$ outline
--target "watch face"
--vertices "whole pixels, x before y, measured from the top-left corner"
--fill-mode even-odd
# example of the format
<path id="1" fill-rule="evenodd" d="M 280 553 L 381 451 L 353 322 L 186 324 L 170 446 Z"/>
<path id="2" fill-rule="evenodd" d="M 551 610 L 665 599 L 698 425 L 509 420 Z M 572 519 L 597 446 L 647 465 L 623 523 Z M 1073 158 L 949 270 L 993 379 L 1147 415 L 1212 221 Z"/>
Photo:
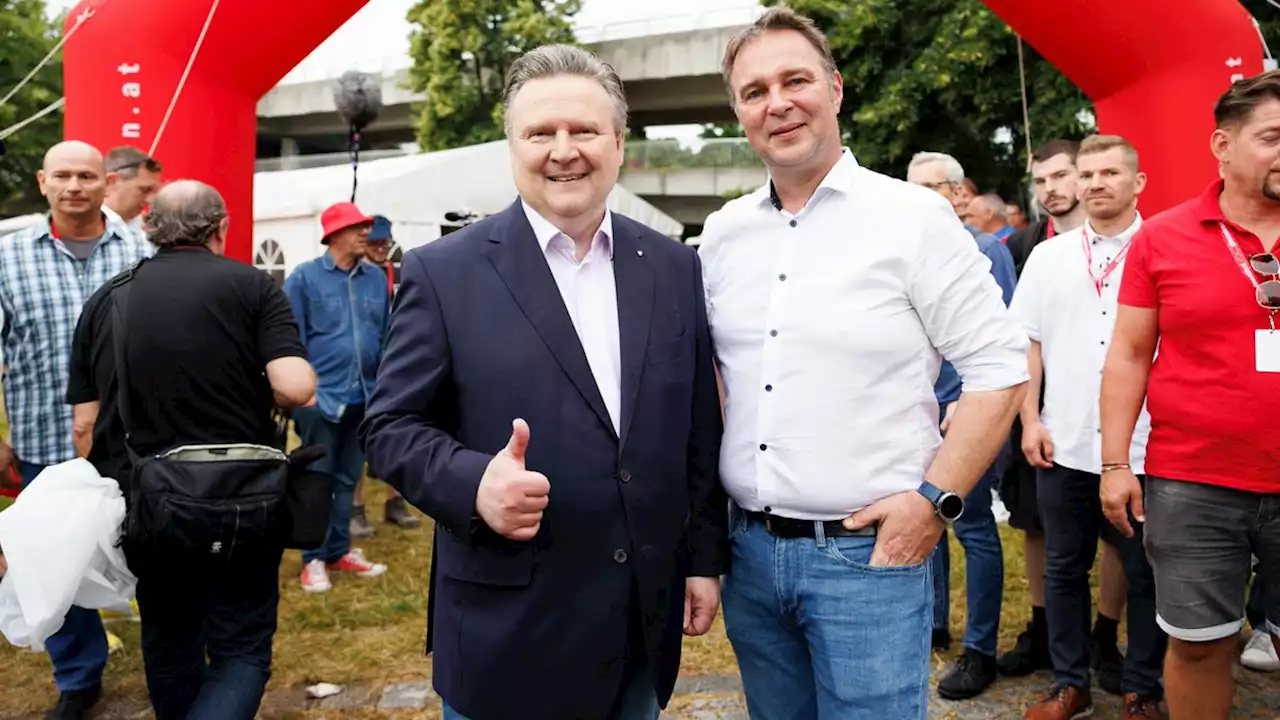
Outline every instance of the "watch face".
<path id="1" fill-rule="evenodd" d="M 945 519 L 949 521 L 953 521 L 959 518 L 963 512 L 964 504 L 963 500 L 959 495 L 952 493 L 946 493 L 939 499 L 938 506 L 939 514 Z"/>

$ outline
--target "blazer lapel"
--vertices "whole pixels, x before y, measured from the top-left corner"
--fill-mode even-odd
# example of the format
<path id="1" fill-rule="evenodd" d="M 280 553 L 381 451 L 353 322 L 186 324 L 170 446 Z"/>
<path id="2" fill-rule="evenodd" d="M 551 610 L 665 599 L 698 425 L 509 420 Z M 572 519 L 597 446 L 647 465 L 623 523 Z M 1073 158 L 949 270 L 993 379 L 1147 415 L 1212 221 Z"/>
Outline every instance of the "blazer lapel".
<path id="1" fill-rule="evenodd" d="M 612 434 L 613 426 L 578 336 L 542 250 L 518 200 L 506 212 L 507 222 L 497 225 L 489 241 L 496 245 L 488 256 L 524 314 L 580 393 Z"/>
<path id="2" fill-rule="evenodd" d="M 653 302 L 653 277 L 651 253 L 645 253 L 646 246 L 634 225 L 627 219 L 615 213 L 613 217 L 614 242 L 614 269 L 619 318 L 621 366 L 621 443 L 625 443 L 634 411 L 646 356 Z"/>

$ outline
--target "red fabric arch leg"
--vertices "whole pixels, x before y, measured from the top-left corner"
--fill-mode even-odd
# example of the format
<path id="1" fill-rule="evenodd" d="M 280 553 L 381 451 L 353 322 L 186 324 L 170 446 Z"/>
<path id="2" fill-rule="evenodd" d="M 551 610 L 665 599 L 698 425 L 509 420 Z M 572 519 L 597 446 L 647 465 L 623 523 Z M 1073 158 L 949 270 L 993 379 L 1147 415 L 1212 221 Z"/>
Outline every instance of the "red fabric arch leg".
<path id="1" fill-rule="evenodd" d="M 1060 2 L 1030 2 L 1026 0 L 983 0 L 999 16 L 1095 101 L 1099 132 L 1124 136 L 1136 146 L 1150 182 L 1141 200 L 1142 211 L 1149 216 L 1197 194 L 1217 175 L 1217 167 L 1207 147 L 1213 127 L 1212 105 L 1236 77 L 1254 76 L 1262 71 L 1262 47 L 1248 14 L 1236 0 L 1123 0 L 1064 0 Z"/>
<path id="2" fill-rule="evenodd" d="M 368 0 L 326 0 L 301 4 L 276 0 L 218 0 L 218 8 L 154 155 L 166 165 L 166 178 L 191 177 L 208 183 L 224 194 L 232 219 L 227 255 L 243 261 L 250 261 L 252 234 L 252 186 L 254 169 L 257 101 L 303 58 L 365 4 Z M 68 31 L 84 12 L 93 13 L 64 47 L 65 137 L 89 142 L 103 150 L 127 143 L 145 149 L 150 148 L 215 0 L 84 0 L 70 13 Z"/>

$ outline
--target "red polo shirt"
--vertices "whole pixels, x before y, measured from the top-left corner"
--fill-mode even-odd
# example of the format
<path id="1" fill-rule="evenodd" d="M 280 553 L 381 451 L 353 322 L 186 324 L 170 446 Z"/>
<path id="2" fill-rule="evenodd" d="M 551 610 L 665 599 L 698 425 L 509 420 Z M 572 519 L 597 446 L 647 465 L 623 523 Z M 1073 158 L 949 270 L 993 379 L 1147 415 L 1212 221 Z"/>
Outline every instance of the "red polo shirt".
<path id="1" fill-rule="evenodd" d="M 1147 405 L 1152 421 L 1145 468 L 1149 475 L 1263 493 L 1280 493 L 1280 444 L 1271 407 L 1280 399 L 1280 373 L 1257 372 L 1255 360 L 1255 331 L 1269 328 L 1267 311 L 1256 303 L 1254 291 L 1225 243 L 1218 222 L 1226 222 L 1246 256 L 1264 252 L 1261 241 L 1251 233 L 1225 220 L 1219 202 L 1223 181 L 1212 184 L 1202 196 L 1145 220 L 1128 253 L 1119 298 L 1121 304 L 1158 310 L 1159 347 L 1147 387 Z"/>

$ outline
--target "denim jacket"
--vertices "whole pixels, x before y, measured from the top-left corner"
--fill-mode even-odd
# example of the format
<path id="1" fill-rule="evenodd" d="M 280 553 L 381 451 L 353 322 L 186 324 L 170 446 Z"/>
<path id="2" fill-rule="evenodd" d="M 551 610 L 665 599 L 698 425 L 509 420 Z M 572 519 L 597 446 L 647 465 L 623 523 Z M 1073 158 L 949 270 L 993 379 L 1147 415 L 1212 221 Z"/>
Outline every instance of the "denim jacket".
<path id="1" fill-rule="evenodd" d="M 286 281 L 284 290 L 292 306 L 309 359 L 318 376 L 317 405 L 323 415 L 331 421 L 338 421 L 348 406 L 366 404 L 372 392 L 388 324 L 389 308 L 385 276 L 381 270 L 360 261 L 349 271 L 338 268 L 329 252 L 320 257 L 297 268 Z"/>

